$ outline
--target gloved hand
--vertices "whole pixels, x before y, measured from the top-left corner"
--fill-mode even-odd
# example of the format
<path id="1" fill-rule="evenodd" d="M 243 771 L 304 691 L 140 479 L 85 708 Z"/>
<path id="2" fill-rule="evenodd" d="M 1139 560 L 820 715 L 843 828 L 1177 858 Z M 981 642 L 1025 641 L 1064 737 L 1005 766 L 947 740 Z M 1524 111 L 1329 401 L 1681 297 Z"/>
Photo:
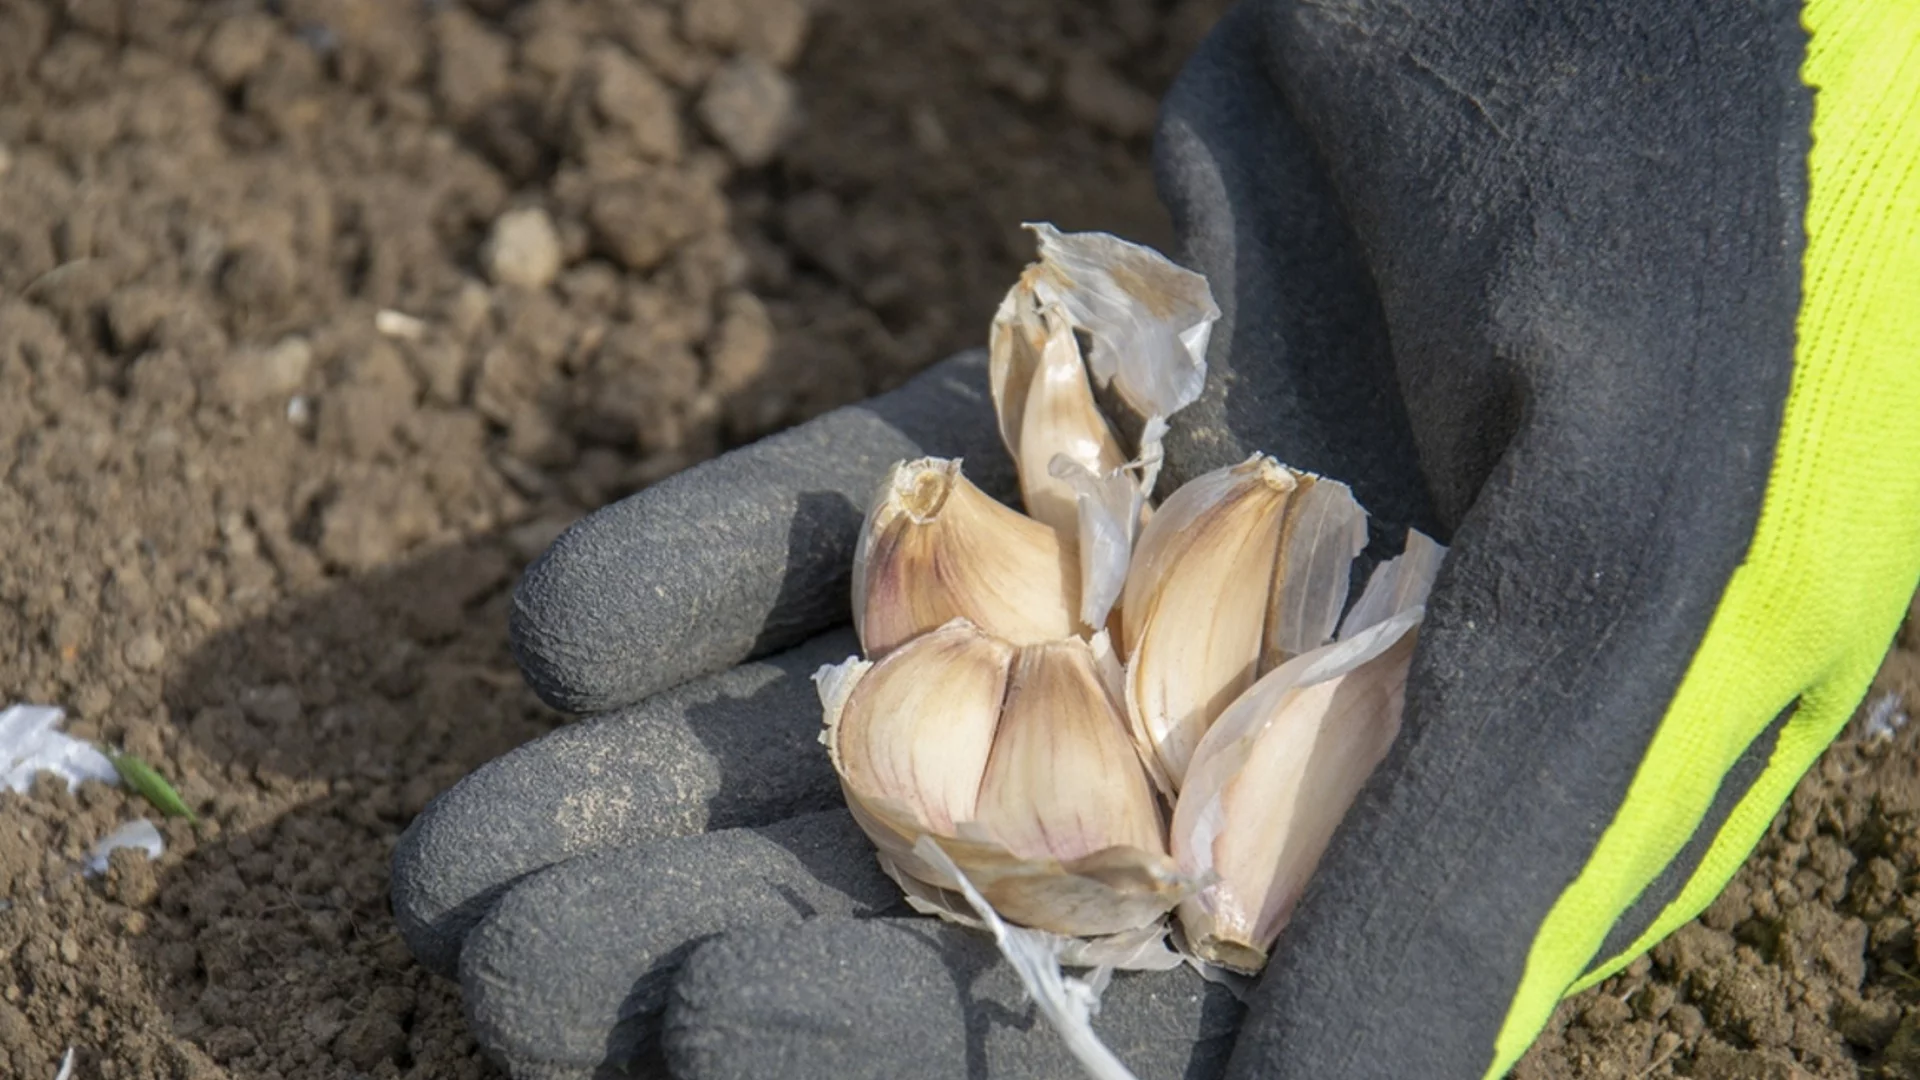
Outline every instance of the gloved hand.
<path id="1" fill-rule="evenodd" d="M 1410 676 L 1404 733 L 1338 833 L 1246 1010 L 1187 970 L 1116 978 L 1095 1026 L 1142 1076 L 1496 1077 L 1524 1051 L 1562 994 L 1612 971 L 1709 902 L 1863 693 L 1920 572 L 1920 431 L 1902 414 L 1920 399 L 1920 224 L 1920 85 L 1914 8 L 1826 1 L 1795 5 L 1629 3 L 1546 12 L 1517 0 L 1244 4 L 1207 40 L 1164 105 L 1156 160 L 1186 263 L 1208 273 L 1222 308 L 1204 399 L 1176 418 L 1162 490 L 1256 449 L 1348 482 L 1375 517 L 1376 555 L 1414 524 L 1452 542 Z M 904 389 L 692 469 L 576 525 L 521 582 L 512 630 L 527 678 L 556 707 L 599 714 L 490 763 L 430 805 L 395 852 L 393 898 L 402 931 L 424 965 L 461 978 L 476 1036 L 519 1077 L 575 1077 L 665 1067 L 678 1076 L 1071 1076 L 1074 1069 L 981 935 L 909 918 L 844 810 L 823 750 L 810 672 L 856 651 L 845 622 L 850 554 L 865 501 L 890 462 L 922 453 L 964 457 L 975 481 L 1009 495 L 978 356 L 950 361 Z"/>

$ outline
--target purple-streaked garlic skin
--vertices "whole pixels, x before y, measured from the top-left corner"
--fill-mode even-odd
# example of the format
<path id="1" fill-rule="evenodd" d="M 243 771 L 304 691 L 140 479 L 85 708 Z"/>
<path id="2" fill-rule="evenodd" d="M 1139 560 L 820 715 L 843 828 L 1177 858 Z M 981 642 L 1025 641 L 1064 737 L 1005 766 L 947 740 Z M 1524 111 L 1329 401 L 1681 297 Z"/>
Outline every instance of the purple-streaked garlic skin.
<path id="1" fill-rule="evenodd" d="M 876 659 L 916 637 L 959 617 L 1012 644 L 1038 643 L 1073 636 L 1078 630 L 1078 556 L 1053 530 L 995 501 L 966 479 L 958 460 L 924 458 L 895 465 L 886 479 L 857 544 L 853 596 L 856 628 L 867 656 Z"/>
<path id="2" fill-rule="evenodd" d="M 1192 884 L 1176 873 L 1165 843 L 1164 817 L 1118 705 L 1103 634 L 1016 647 L 958 619 L 901 645 L 874 663 L 855 658 L 817 674 L 827 715 L 825 741 L 856 819 L 881 850 L 883 865 L 909 893 L 937 910 L 941 901 L 925 890 L 950 890 L 958 886 L 912 852 L 920 836 L 931 836 L 1009 920 L 1070 936 L 1109 935 L 1151 924 L 1192 891 Z"/>

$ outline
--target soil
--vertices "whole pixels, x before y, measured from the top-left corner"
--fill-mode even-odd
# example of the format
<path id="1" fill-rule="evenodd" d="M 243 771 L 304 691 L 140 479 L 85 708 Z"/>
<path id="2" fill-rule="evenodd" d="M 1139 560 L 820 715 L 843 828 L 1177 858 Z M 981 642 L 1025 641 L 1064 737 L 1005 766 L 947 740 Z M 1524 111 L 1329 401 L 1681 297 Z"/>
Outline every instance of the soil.
<path id="1" fill-rule="evenodd" d="M 121 852 L 100 878 L 75 872 L 92 841 L 148 808 L 117 787 L 40 785 L 0 801 L 0 1076 L 51 1077 L 69 1045 L 84 1078 L 498 1076 L 467 1037 L 455 990 L 413 965 L 387 914 L 385 866 L 400 829 L 435 794 L 478 765 L 561 722 L 524 692 L 504 645 L 504 602 L 517 570 L 576 516 L 716 452 L 895 384 L 949 351 L 978 344 L 996 300 L 1031 251 L 1016 223 L 1037 218 L 1167 243 L 1146 165 L 1153 101 L 1227 0 L 422 0 L 0 0 L 0 612 L 0 700 L 63 704 L 74 734 L 126 748 L 171 777 L 202 823 L 168 822 L 162 859 Z M 1850 734 L 1809 778 L 1726 898 L 1641 965 L 1565 1008 L 1520 1077 L 1920 1076 L 1920 785 L 1915 724 L 1886 739 Z M 1882 682 L 1920 702 L 1920 642 L 1911 625 Z"/>

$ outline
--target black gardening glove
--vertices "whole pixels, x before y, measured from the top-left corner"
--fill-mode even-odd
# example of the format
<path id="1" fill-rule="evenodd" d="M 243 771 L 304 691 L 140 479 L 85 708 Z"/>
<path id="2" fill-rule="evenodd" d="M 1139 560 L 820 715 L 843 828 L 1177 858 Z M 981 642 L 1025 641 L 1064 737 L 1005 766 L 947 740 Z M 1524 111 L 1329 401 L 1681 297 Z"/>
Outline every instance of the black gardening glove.
<path id="1" fill-rule="evenodd" d="M 517 1077 L 591 1077 L 607 1062 L 647 1075 L 661 1053 L 662 1010 L 668 1008 L 666 1053 L 685 1076 L 957 1076 L 986 1061 L 993 1075 L 1063 1075 L 1074 1067 L 1054 1034 L 1028 1014 L 1017 983 L 985 936 L 911 915 L 848 813 L 818 734 L 823 724 L 811 673 L 859 651 L 851 631 L 837 629 L 777 652 L 847 618 L 852 547 L 868 500 L 892 462 L 925 454 L 964 457 L 972 480 L 1009 498 L 1015 485 L 986 394 L 983 353 L 949 360 L 893 394 L 837 412 L 685 472 L 574 526 L 525 576 L 511 627 L 525 674 L 556 707 L 595 716 L 506 754 L 437 799 L 410 828 L 394 858 L 393 899 L 403 933 L 424 965 L 461 979 L 476 1037 Z M 1183 1067 L 1200 1038 L 1218 1071 L 1240 1010 L 1231 996 L 1187 972 L 1156 980 L 1122 978 L 1108 991 L 1102 1015 L 1128 1032 L 1113 1045 L 1151 1074 Z M 851 1035 L 839 1046 L 809 1046 L 739 1037 L 780 1033 L 805 1041 Z M 693 678 L 766 652 L 769 659 Z"/>
<path id="2" fill-rule="evenodd" d="M 1920 515 L 1914 440 L 1862 403 L 1875 392 L 1911 394 L 1879 346 L 1797 333 L 1807 241 L 1811 93 L 1799 81 L 1805 39 L 1793 4 L 1613 4 L 1269 2 L 1242 5 L 1207 41 L 1164 106 L 1157 162 L 1186 263 L 1207 273 L 1226 316 L 1214 332 L 1207 395 L 1175 419 L 1161 491 L 1257 449 L 1348 482 L 1375 516 L 1373 557 L 1393 551 L 1410 524 L 1451 542 L 1410 676 L 1404 733 L 1340 830 L 1247 1008 L 1188 970 L 1116 978 L 1095 1027 L 1141 1076 L 1479 1077 L 1513 1062 L 1567 987 L 1627 958 L 1711 898 L 1794 780 L 1856 702 L 1912 587 L 1919 555 L 1883 512 Z M 412 827 L 395 855 L 393 897 L 403 933 L 426 966 L 461 979 L 476 1036 L 518 1076 L 558 1077 L 668 1067 L 679 1077 L 1069 1076 L 1074 1067 L 981 934 L 909 917 L 845 810 L 823 748 L 811 672 L 857 651 L 846 622 L 851 552 L 865 504 L 889 464 L 919 454 L 965 457 L 970 477 L 1003 496 L 1013 489 L 976 358 L 951 361 L 902 390 L 699 466 L 579 524 L 526 574 L 511 628 L 529 682 L 557 707 L 594 716 L 494 761 L 439 798 Z M 1867 442 L 1908 456 L 1854 484 L 1819 483 Z M 1843 271 L 1806 288 L 1805 306 L 1854 301 Z M 1828 562 L 1833 520 L 1845 524 L 1848 559 Z M 1769 483 L 1777 461 L 1796 463 L 1795 484 Z"/>

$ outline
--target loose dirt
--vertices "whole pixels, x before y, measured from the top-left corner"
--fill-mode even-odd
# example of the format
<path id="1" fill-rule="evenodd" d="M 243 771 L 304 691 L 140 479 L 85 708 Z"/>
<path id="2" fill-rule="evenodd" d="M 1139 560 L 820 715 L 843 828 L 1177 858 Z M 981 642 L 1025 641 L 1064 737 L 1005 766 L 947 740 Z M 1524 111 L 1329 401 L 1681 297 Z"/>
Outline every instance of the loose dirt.
<path id="1" fill-rule="evenodd" d="M 473 768 L 559 722 L 522 689 L 503 642 L 505 596 L 518 569 L 576 516 L 722 449 L 888 387 L 951 350 L 977 344 L 995 300 L 1031 250 L 1016 223 L 1037 218 L 1167 243 L 1145 163 L 1154 99 L 1227 0 L 564 0 L 389 3 L 373 0 L 0 0 L 0 611 L 0 700 L 64 704 L 72 732 L 136 752 L 172 778 L 203 824 L 168 823 L 163 859 L 120 853 L 102 878 L 75 873 L 91 842 L 147 808 L 116 788 L 47 783 L 0 806 L 0 1075 L 50 1078 L 68 1045 L 84 1078 L 496 1076 L 466 1035 L 455 991 L 414 967 L 386 914 L 385 867 L 397 834 L 430 798 Z M 1725 901 L 1644 964 L 1565 1009 L 1521 1076 L 1920 1076 L 1917 724 L 1887 739 L 1851 738 L 1828 755 Z M 1920 645 L 1909 635 L 1883 680 L 1920 701 Z"/>

